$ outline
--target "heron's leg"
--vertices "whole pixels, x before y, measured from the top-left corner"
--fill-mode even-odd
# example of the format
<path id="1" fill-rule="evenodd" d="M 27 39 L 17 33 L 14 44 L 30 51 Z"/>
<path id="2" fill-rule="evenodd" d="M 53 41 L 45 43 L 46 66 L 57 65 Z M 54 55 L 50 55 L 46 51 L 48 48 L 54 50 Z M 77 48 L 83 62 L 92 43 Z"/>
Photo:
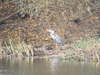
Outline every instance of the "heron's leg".
<path id="1" fill-rule="evenodd" d="M 57 52 L 57 44 L 55 42 L 55 49 Z"/>
<path id="2" fill-rule="evenodd" d="M 55 50 L 57 50 L 57 47 L 55 42 Z"/>
<path id="3" fill-rule="evenodd" d="M 56 42 L 56 50 L 59 51 L 60 49 L 58 44 Z"/>
<path id="4" fill-rule="evenodd" d="M 55 54 L 59 53 L 58 52 L 58 47 L 56 42 L 55 44 Z"/>
<path id="5" fill-rule="evenodd" d="M 63 50 L 64 46 L 60 46 L 60 50 Z"/>
<path id="6" fill-rule="evenodd" d="M 58 50 L 63 50 L 63 47 L 65 46 L 58 45 Z"/>
<path id="7" fill-rule="evenodd" d="M 60 46 L 56 43 L 55 44 L 55 50 L 58 51 L 60 50 Z"/>

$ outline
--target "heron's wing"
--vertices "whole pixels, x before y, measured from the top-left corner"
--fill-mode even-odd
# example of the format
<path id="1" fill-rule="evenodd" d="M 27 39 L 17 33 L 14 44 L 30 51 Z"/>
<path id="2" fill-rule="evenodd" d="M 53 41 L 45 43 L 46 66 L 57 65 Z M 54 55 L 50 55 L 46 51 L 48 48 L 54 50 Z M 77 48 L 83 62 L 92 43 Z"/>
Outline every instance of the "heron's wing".
<path id="1" fill-rule="evenodd" d="M 64 44 L 61 37 L 57 35 L 56 34 L 57 39 L 56 40 L 59 44 L 64 45 Z"/>
<path id="2" fill-rule="evenodd" d="M 63 45 L 63 43 L 62 39 L 59 35 L 55 34 L 53 34 L 52 33 L 51 38 L 58 43 Z"/>

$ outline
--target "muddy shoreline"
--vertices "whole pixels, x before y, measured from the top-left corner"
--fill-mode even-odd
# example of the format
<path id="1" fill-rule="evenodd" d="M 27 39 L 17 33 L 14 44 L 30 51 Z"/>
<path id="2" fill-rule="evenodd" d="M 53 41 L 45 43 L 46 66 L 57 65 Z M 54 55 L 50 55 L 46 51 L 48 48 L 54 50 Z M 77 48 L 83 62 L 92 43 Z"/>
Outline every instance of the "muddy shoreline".
<path id="1" fill-rule="evenodd" d="M 76 51 L 78 50 L 53 50 L 55 51 L 51 50 L 49 51 L 44 51 L 43 50 L 44 54 L 43 53 L 39 53 L 39 51 L 37 51 L 37 55 L 33 56 L 26 56 L 22 54 L 24 53 L 20 53 L 16 54 L 17 53 L 13 54 L 8 54 L 10 55 L 6 54 L 0 53 L 0 58 L 6 57 L 15 58 L 26 59 L 24 58 L 33 59 L 42 59 L 49 60 L 55 58 L 59 58 L 66 61 L 71 62 L 77 62 L 92 63 L 99 63 L 100 61 L 99 54 L 100 52 L 96 51 L 90 51 L 92 52 L 80 50 Z"/>

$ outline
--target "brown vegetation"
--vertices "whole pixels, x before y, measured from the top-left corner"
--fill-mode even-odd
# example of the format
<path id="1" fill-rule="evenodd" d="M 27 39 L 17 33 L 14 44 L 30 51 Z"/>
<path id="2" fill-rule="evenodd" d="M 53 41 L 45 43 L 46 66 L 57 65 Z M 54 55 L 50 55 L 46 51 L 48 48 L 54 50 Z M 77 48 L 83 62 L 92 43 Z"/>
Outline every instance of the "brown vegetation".
<path id="1" fill-rule="evenodd" d="M 9 40 L 12 40 L 14 44 L 18 44 L 23 42 L 28 45 L 32 44 L 32 47 L 43 47 L 44 45 L 48 46 L 52 46 L 51 49 L 56 45 L 53 44 L 55 44 L 50 38 L 50 36 L 48 36 L 46 29 L 54 29 L 63 39 L 65 44 L 70 44 L 71 41 L 70 40 L 74 38 L 76 38 L 78 39 L 74 41 L 76 42 L 79 41 L 80 37 L 81 38 L 99 37 L 100 33 L 100 1 L 98 0 L 37 0 L 37 2 L 29 3 L 31 2 L 29 1 L 34 1 L 32 0 L 28 0 L 29 2 L 26 0 L 24 2 L 26 2 L 26 6 L 23 2 L 24 1 L 22 0 L 22 6 L 24 6 L 24 8 L 22 8 L 18 1 L 14 0 L 3 0 L 5 1 L 1 3 L 0 8 L 0 38 L 1 44 L 3 47 L 5 40 L 7 44 L 9 47 Z M 23 16 L 23 13 L 29 15 L 23 17 L 18 16 L 18 13 L 22 13 L 22 15 L 20 16 Z"/>

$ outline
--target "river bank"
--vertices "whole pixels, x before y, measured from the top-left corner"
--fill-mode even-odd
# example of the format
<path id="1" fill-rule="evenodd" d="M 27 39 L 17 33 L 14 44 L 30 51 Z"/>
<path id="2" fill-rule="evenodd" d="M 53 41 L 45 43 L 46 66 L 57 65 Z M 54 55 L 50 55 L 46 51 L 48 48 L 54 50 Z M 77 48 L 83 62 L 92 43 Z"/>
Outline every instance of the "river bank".
<path id="1" fill-rule="evenodd" d="M 19 45 L 10 44 L 9 46 L 4 47 L 0 49 L 0 56 L 14 57 L 21 58 L 38 58 L 49 59 L 54 58 L 56 57 L 61 58 L 67 61 L 74 62 L 83 62 L 92 63 L 90 62 L 95 63 L 99 63 L 100 61 L 100 46 L 99 42 L 100 40 L 96 38 L 97 39 L 90 38 L 92 39 L 88 38 L 90 39 L 84 39 L 83 41 L 82 37 L 80 40 L 75 41 L 75 40 L 70 43 L 68 43 L 63 46 L 55 46 L 55 48 L 52 48 L 51 46 L 35 47 L 31 46 L 33 45 L 27 45 L 24 43 L 23 43 Z"/>
<path id="2" fill-rule="evenodd" d="M 15 57 L 24 58 L 28 57 L 29 58 L 44 58 L 48 59 L 54 57 L 60 57 L 68 61 L 74 62 L 72 61 L 85 62 L 91 62 L 98 63 L 100 59 L 100 9 L 100 2 L 98 1 L 88 1 L 78 0 L 72 1 L 74 0 L 69 1 L 61 0 L 45 0 L 38 0 L 34 2 L 33 0 L 26 1 L 22 1 L 19 3 L 20 1 L 16 2 L 16 0 L 14 1 L 9 1 L 9 0 L 2 2 L 2 4 L 0 6 L 0 56 Z M 47 29 L 51 29 L 55 30 L 58 35 L 61 36 L 62 39 L 65 45 L 63 46 L 59 46 L 61 45 L 56 46 L 56 44 L 51 38 L 46 30 Z"/>

